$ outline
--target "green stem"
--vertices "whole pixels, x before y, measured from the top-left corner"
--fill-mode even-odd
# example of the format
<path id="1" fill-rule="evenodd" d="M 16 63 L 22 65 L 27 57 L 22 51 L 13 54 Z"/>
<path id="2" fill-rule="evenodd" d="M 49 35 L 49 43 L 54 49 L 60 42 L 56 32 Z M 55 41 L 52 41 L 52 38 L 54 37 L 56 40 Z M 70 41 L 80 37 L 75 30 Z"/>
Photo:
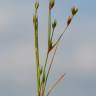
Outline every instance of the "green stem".
<path id="1" fill-rule="evenodd" d="M 52 42 L 50 41 L 50 36 L 51 36 L 51 11 L 49 6 L 49 12 L 48 13 L 49 16 L 48 16 L 48 50 L 47 51 L 46 61 L 45 61 L 44 69 L 43 69 L 43 77 L 42 78 L 41 86 L 42 86 L 42 83 L 44 83 L 44 87 L 45 87 L 45 81 L 43 82 L 43 78 L 45 79 L 47 77 L 45 76 L 46 75 L 46 65 L 47 65 L 47 61 L 48 61 L 49 49 L 50 49 L 50 45 L 51 45 L 50 43 Z M 44 90 L 43 90 L 43 93 L 42 93 L 44 95 Z M 44 89 L 44 88 L 43 88 Z"/>
<path id="2" fill-rule="evenodd" d="M 54 29 L 53 29 L 51 37 L 51 42 L 53 38 Z"/>
<path id="3" fill-rule="evenodd" d="M 43 92 L 45 92 L 45 88 L 47 83 L 47 81 L 50 71 L 54 58 L 54 57 L 56 53 L 57 47 L 57 45 L 53 55 L 51 62 L 49 66 L 47 74 L 45 80 L 45 85 L 43 89 Z"/>
<path id="4" fill-rule="evenodd" d="M 38 96 L 40 96 L 40 75 L 39 62 L 39 52 L 38 39 L 38 20 L 37 11 L 35 11 L 36 22 L 35 20 L 34 24 L 34 28 L 35 34 L 34 33 L 35 37 L 34 35 L 35 39 L 35 51 L 36 59 L 36 63 L 37 77 L 37 86 Z"/>
<path id="5" fill-rule="evenodd" d="M 45 80 L 44 92 L 45 90 L 45 89 L 47 82 L 50 71 L 50 70 L 52 66 L 55 55 L 58 47 L 58 44 L 61 39 L 63 35 L 66 31 L 68 27 L 67 25 L 64 30 L 56 42 L 53 46 L 54 48 L 56 46 L 52 59 L 49 66 L 48 70 Z M 45 64 L 46 64 L 46 63 L 45 62 Z M 45 68 L 46 68 L 46 67 L 45 66 Z"/>
<path id="6" fill-rule="evenodd" d="M 61 34 L 57 41 L 56 42 L 53 46 L 54 47 L 57 45 L 63 36 L 63 35 L 66 31 L 68 27 L 67 25 L 64 30 Z"/>
<path id="7" fill-rule="evenodd" d="M 45 92 L 45 81 L 43 81 L 43 79 L 46 80 L 46 69 L 48 58 L 49 54 L 47 50 L 47 54 L 45 63 L 43 71 L 43 75 L 41 85 L 41 87 L 43 87 L 42 90 L 43 90 L 42 95 L 43 96 Z M 43 86 L 42 86 L 42 85 L 43 85 Z"/>
<path id="8" fill-rule="evenodd" d="M 48 49 L 50 47 L 50 43 L 51 43 L 50 39 L 51 33 L 51 10 L 49 8 L 49 12 L 48 21 Z"/>
<path id="9" fill-rule="evenodd" d="M 46 86 L 49 74 L 53 63 L 54 59 L 58 46 L 58 44 L 55 49 L 50 63 L 46 77 L 45 86 Z"/>
<path id="10" fill-rule="evenodd" d="M 46 96 L 49 96 L 52 91 L 61 80 L 64 79 L 65 74 L 64 74 L 60 76 L 58 80 L 54 83 L 53 84 L 50 88 Z"/>

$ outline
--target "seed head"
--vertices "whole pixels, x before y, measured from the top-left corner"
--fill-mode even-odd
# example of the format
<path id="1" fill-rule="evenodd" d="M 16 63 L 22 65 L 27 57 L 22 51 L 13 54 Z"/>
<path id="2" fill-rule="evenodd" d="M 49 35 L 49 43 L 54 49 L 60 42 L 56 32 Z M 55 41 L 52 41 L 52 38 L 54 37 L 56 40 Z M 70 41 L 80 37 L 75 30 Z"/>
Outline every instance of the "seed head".
<path id="1" fill-rule="evenodd" d="M 57 24 L 57 21 L 55 19 L 52 25 L 52 27 L 54 30 Z"/>
<path id="2" fill-rule="evenodd" d="M 49 8 L 50 10 L 54 7 L 55 1 L 56 0 L 50 0 L 49 4 Z"/>
<path id="3" fill-rule="evenodd" d="M 39 6 L 39 2 L 37 0 L 35 3 L 35 9 L 37 10 Z"/>
<path id="4" fill-rule="evenodd" d="M 72 16 L 69 16 L 67 20 L 67 27 L 71 22 L 72 20 Z"/>
<path id="5" fill-rule="evenodd" d="M 76 15 L 77 11 L 78 13 L 78 7 L 77 9 L 74 5 L 71 9 L 72 14 L 73 16 Z"/>

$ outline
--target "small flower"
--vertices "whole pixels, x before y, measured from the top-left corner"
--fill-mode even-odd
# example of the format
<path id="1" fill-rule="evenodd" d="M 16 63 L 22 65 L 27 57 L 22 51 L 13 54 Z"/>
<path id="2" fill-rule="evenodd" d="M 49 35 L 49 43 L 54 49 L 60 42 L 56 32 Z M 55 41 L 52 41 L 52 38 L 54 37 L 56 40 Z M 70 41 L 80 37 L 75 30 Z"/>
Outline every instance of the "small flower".
<path id="1" fill-rule="evenodd" d="M 72 20 L 72 16 L 69 16 L 67 20 L 67 27 L 71 22 Z"/>
<path id="2" fill-rule="evenodd" d="M 49 4 L 49 8 L 50 10 L 54 7 L 55 1 L 56 0 L 50 0 Z"/>
<path id="3" fill-rule="evenodd" d="M 73 16 L 76 15 L 77 11 L 78 13 L 78 7 L 77 9 L 74 5 L 71 9 L 72 14 Z"/>
<path id="4" fill-rule="evenodd" d="M 57 21 L 55 19 L 54 22 L 52 23 L 52 27 L 54 30 L 57 24 Z"/>
<path id="5" fill-rule="evenodd" d="M 39 2 L 37 0 L 35 3 L 35 9 L 37 10 L 39 6 Z"/>

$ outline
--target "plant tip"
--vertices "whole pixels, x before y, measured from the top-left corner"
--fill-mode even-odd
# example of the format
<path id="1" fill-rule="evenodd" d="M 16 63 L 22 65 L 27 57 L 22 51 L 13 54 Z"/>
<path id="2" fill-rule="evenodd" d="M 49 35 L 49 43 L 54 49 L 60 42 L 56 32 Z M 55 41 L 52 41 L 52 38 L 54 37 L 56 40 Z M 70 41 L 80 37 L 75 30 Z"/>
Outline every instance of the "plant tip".
<path id="1" fill-rule="evenodd" d="M 35 9 L 37 10 L 39 6 L 39 2 L 37 0 L 35 3 Z"/>
<path id="2" fill-rule="evenodd" d="M 71 11 L 73 16 L 76 15 L 77 11 L 78 13 L 78 8 L 74 6 L 71 8 Z"/>
<path id="3" fill-rule="evenodd" d="M 55 1 L 56 0 L 50 0 L 49 4 L 49 8 L 50 10 L 54 7 Z"/>

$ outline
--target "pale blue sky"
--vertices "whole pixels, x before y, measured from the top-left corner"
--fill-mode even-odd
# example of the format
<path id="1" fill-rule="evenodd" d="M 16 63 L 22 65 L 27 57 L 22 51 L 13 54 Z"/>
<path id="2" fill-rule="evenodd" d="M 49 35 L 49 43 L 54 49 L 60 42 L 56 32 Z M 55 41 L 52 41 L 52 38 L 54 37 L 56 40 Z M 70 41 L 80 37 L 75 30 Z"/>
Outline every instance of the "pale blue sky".
<path id="1" fill-rule="evenodd" d="M 57 52 L 57 54 L 54 63 L 52 73 L 49 80 L 48 85 L 50 85 L 58 76 L 64 72 L 66 73 L 66 77 L 53 92 L 51 96 L 96 96 L 96 11 L 95 13 L 96 5 L 96 0 L 56 0 L 56 5 L 54 10 L 53 8 L 53 15 L 52 13 L 53 18 L 57 18 L 58 24 L 55 34 L 56 39 L 60 33 L 63 29 L 66 22 L 66 18 L 70 15 L 70 8 L 74 5 L 76 5 L 79 9 L 79 11 L 66 33 L 64 34 L 64 38 L 62 39 L 61 44 Z M 35 72 L 34 49 L 34 41 L 33 39 L 34 37 L 32 21 L 32 16 L 34 12 L 33 8 L 34 0 L 0 0 L 0 96 L 36 96 L 35 92 L 36 82 Z M 45 53 L 47 39 L 46 34 L 47 36 L 47 14 L 48 0 L 40 0 L 39 19 L 40 22 L 39 27 L 40 31 L 39 32 L 40 37 L 39 39 L 41 43 L 40 48 L 41 54 L 42 52 L 41 59 L 42 63 L 43 61 L 43 57 Z"/>

